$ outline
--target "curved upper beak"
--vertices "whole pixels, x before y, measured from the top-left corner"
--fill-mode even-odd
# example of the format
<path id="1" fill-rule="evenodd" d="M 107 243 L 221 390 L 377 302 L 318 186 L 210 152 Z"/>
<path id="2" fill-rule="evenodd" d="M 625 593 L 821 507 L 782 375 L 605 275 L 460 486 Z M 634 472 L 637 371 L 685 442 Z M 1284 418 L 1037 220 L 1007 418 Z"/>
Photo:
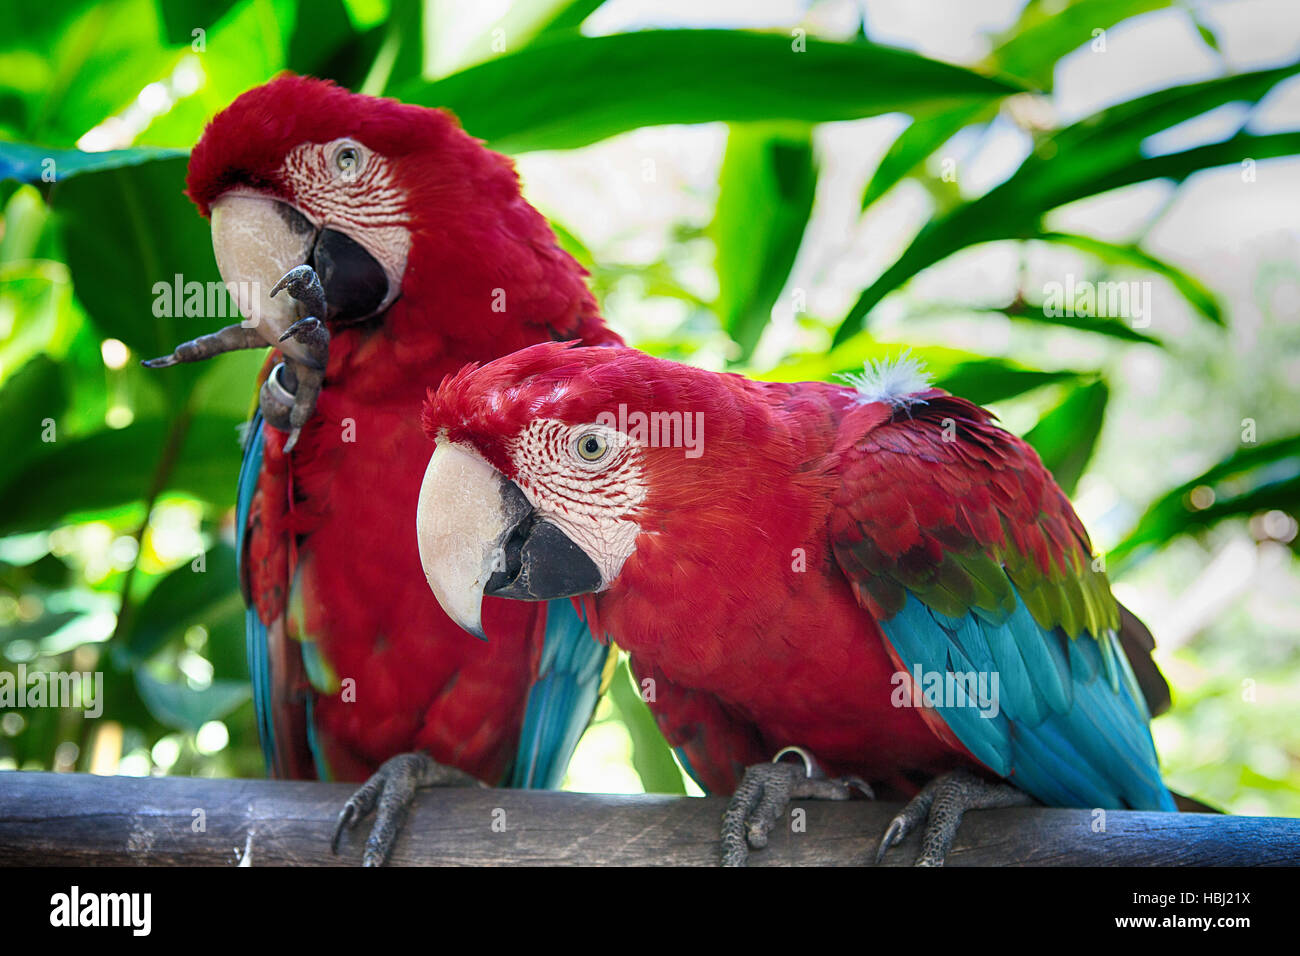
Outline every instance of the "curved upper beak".
<path id="1" fill-rule="evenodd" d="M 484 595 L 534 601 L 566 597 L 597 591 L 602 585 L 601 574 L 592 559 L 554 524 L 537 513 L 519 488 L 478 455 L 457 444 L 439 443 L 428 465 L 421 488 L 417 513 L 417 534 L 419 551 L 427 582 L 447 615 L 464 629 L 484 639 L 480 606 Z"/>
<path id="2" fill-rule="evenodd" d="M 280 343 L 280 337 L 300 316 L 295 301 L 288 296 L 271 297 L 270 291 L 288 271 L 304 264 L 312 265 L 321 280 L 329 314 L 320 319 L 362 319 L 385 308 L 397 296 L 382 265 L 355 240 L 332 228 L 319 229 L 292 205 L 267 195 L 251 193 L 229 193 L 218 198 L 211 206 L 213 247 L 219 271 L 234 295 L 247 326 L 255 328 L 268 344 L 301 361 L 310 361 L 301 344 L 293 339 Z"/>

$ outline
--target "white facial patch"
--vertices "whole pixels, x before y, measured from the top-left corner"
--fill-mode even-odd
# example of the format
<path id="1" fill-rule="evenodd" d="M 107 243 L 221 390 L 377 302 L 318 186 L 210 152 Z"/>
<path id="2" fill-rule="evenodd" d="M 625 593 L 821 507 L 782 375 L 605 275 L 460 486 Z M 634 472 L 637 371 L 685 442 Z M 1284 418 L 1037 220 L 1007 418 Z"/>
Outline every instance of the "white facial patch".
<path id="1" fill-rule="evenodd" d="M 377 311 L 387 307 L 399 293 L 411 247 L 411 235 L 405 194 L 395 184 L 392 168 L 387 159 L 354 140 L 341 139 L 322 144 L 303 144 L 289 153 L 281 167 L 280 174 L 291 184 L 295 200 L 319 228 L 332 228 L 344 233 L 359 244 L 381 264 L 389 281 L 389 295 Z"/>
<path id="2" fill-rule="evenodd" d="M 639 445 L 624 434 L 601 424 L 571 426 L 558 420 L 538 419 L 530 422 L 513 444 L 510 455 L 517 469 L 516 483 L 534 507 L 586 553 L 600 571 L 606 588 L 618 575 L 627 558 L 634 552 L 640 529 L 637 512 L 649 492 L 643 474 L 643 452 Z M 604 441 L 606 450 L 600 461 L 588 462 L 575 450 L 578 443 L 593 435 Z"/>

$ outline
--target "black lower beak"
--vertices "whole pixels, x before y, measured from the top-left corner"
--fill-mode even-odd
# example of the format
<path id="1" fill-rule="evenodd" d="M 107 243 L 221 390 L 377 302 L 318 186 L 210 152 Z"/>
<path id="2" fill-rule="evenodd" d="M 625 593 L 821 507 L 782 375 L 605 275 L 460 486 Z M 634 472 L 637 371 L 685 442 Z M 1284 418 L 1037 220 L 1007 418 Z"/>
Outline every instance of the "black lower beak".
<path id="1" fill-rule="evenodd" d="M 589 556 L 554 524 L 544 519 L 539 519 L 517 487 L 511 482 L 506 482 L 501 493 L 511 508 L 518 504 L 511 500 L 516 496 L 524 501 L 527 511 L 504 542 L 504 570 L 498 569 L 490 577 L 482 593 L 487 596 L 534 601 L 568 597 L 594 592 L 602 586 L 601 573 Z"/>
<path id="2" fill-rule="evenodd" d="M 329 308 L 329 318 L 333 320 L 354 321 L 370 317 L 378 311 L 388 297 L 388 278 L 382 266 L 364 247 L 343 233 L 326 227 L 318 236 L 312 250 L 310 263 L 320 278 Z"/>

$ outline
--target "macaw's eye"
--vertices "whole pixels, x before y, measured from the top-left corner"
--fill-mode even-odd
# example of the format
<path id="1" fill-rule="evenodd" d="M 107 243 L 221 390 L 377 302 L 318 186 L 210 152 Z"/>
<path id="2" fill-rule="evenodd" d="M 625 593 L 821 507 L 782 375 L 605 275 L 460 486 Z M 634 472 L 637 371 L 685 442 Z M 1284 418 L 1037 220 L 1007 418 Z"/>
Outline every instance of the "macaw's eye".
<path id="1" fill-rule="evenodd" d="M 592 432 L 580 436 L 577 440 L 575 446 L 578 455 L 585 461 L 594 463 L 601 460 L 608 453 L 608 443 L 605 437 L 599 434 Z"/>
<path id="2" fill-rule="evenodd" d="M 338 170 L 345 175 L 355 173 L 360 163 L 360 153 L 354 146 L 344 146 L 335 153 L 335 164 Z"/>

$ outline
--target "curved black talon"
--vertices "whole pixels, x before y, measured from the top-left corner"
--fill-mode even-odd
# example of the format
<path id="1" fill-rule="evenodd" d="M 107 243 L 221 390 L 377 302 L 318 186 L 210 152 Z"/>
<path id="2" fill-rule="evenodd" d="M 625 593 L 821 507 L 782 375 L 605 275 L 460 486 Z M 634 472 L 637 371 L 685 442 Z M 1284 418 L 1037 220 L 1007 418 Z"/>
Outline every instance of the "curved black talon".
<path id="1" fill-rule="evenodd" d="M 273 297 L 283 290 L 287 290 L 292 298 L 301 303 L 305 307 L 307 316 L 326 317 L 326 302 L 323 287 L 315 270 L 309 265 L 304 264 L 294 268 L 281 277 L 270 291 L 269 295 Z"/>
<path id="2" fill-rule="evenodd" d="M 324 328 L 320 320 L 312 314 L 295 322 L 283 333 L 279 336 L 278 341 L 283 342 L 292 337 L 305 343 L 309 341 L 312 334 Z"/>

